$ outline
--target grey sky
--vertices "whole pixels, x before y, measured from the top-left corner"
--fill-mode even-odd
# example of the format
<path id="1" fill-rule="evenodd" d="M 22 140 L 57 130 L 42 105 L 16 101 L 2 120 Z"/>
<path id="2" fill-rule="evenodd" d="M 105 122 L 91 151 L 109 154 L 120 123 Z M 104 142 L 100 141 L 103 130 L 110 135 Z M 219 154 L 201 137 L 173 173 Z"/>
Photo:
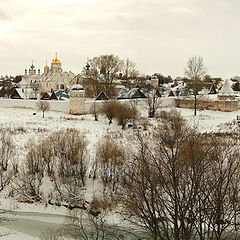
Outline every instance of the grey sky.
<path id="1" fill-rule="evenodd" d="M 128 57 L 136 62 L 140 72 L 148 74 L 160 72 L 166 75 L 183 76 L 187 59 L 195 55 L 201 55 L 210 75 L 228 78 L 240 74 L 240 29 L 240 2 L 236 0 L 101 0 L 0 0 L 0 53 L 1 57 L 0 74 L 23 74 L 25 67 L 29 68 L 32 58 L 36 67 L 43 69 L 46 60 L 50 63 L 56 52 L 58 52 L 58 57 L 62 62 L 64 70 L 71 70 L 78 74 L 86 63 L 87 58 L 112 53 L 124 58 Z"/>

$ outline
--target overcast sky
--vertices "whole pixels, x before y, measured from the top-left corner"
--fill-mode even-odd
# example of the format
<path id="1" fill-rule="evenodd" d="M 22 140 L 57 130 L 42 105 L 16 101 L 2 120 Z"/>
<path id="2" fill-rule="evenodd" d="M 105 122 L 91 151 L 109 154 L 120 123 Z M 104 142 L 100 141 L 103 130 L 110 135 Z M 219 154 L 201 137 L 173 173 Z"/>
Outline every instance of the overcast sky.
<path id="1" fill-rule="evenodd" d="M 76 74 L 81 72 L 82 67 L 86 64 L 87 58 L 112 53 L 135 61 L 141 73 L 151 74 L 157 72 L 173 76 L 183 76 L 187 60 L 194 55 L 202 55 L 209 74 L 215 77 L 229 78 L 240 74 L 240 16 L 239 12 L 240 6 L 240 1 L 235 0 L 100 0 L 0 0 L 0 74 L 23 74 L 25 68 L 29 68 L 33 59 L 34 65 L 42 70 L 46 62 L 50 63 L 56 52 L 58 52 L 58 57 L 62 62 L 63 69 L 72 71 Z"/>

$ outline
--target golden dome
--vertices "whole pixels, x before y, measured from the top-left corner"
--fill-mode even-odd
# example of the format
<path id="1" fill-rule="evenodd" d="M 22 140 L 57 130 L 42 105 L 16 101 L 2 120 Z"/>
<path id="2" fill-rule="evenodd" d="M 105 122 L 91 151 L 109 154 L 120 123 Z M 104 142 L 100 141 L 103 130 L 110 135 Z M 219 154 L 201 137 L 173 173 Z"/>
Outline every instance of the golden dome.
<path id="1" fill-rule="evenodd" d="M 56 57 L 52 62 L 52 64 L 60 64 L 61 63 L 60 60 L 59 61 Z"/>
<path id="2" fill-rule="evenodd" d="M 44 68 L 48 68 L 50 67 L 46 64 Z"/>

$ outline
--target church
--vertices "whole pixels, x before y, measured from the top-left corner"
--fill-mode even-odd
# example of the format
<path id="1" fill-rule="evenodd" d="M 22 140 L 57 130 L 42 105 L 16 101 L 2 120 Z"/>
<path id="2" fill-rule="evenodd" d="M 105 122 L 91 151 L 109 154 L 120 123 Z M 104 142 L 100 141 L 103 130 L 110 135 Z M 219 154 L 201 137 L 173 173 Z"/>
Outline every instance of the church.
<path id="1" fill-rule="evenodd" d="M 44 72 L 40 75 L 40 69 L 37 70 L 33 64 L 33 62 L 29 69 L 30 70 L 25 69 L 25 73 L 21 80 L 19 84 L 21 88 L 31 88 L 36 89 L 40 92 L 63 90 L 69 89 L 69 84 L 75 76 L 71 71 L 67 72 L 68 71 L 63 71 L 61 61 L 57 58 L 57 54 L 55 58 L 55 59 L 52 60 L 50 68 L 47 64 L 46 64 L 44 68 Z"/>

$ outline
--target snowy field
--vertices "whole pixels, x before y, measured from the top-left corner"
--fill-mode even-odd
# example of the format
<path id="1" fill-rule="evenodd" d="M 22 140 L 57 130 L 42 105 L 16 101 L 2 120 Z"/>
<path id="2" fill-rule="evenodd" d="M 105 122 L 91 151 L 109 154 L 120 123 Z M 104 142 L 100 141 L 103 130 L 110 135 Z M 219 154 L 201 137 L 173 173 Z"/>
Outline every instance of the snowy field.
<path id="1" fill-rule="evenodd" d="M 77 116 L 72 116 L 68 114 L 50 111 L 45 113 L 45 118 L 42 118 L 42 113 L 38 111 L 36 115 L 33 115 L 34 110 L 24 109 L 0 108 L 0 126 L 2 129 L 7 128 L 11 129 L 14 133 L 14 142 L 17 146 L 18 154 L 17 156 L 20 162 L 23 154 L 23 148 L 26 143 L 30 141 L 37 141 L 54 131 L 63 129 L 72 128 L 77 129 L 84 132 L 89 143 L 89 151 L 94 148 L 101 137 L 109 133 L 115 133 L 117 138 L 121 133 L 124 136 L 131 136 L 133 132 L 132 129 L 121 130 L 123 129 L 114 122 L 110 127 L 108 124 L 108 120 L 102 116 L 100 117 L 99 121 L 94 121 L 94 117 L 91 115 Z M 66 208 L 51 206 L 46 207 L 40 204 L 29 204 L 17 203 L 16 201 L 4 198 L 4 192 L 1 198 L 1 203 L 4 207 L 11 206 L 17 213 L 12 217 L 16 220 L 1 226 L 0 230 L 6 230 L 12 233 L 8 236 L 1 238 L 10 240 L 15 239 L 23 239 L 27 240 L 34 239 L 38 239 L 40 232 L 44 231 L 49 227 L 55 227 L 63 223 L 64 217 L 67 213 Z M 198 112 L 196 117 L 193 116 L 193 110 L 189 109 L 178 109 L 184 118 L 188 121 L 190 125 L 197 127 L 202 132 L 226 131 L 236 119 L 237 115 L 240 115 L 240 110 L 233 112 L 220 112 L 207 110 Z M 157 122 L 151 119 L 149 123 L 153 125 Z M 170 110 L 170 108 L 166 108 L 164 110 Z M 142 114 L 146 116 L 146 112 Z"/>

